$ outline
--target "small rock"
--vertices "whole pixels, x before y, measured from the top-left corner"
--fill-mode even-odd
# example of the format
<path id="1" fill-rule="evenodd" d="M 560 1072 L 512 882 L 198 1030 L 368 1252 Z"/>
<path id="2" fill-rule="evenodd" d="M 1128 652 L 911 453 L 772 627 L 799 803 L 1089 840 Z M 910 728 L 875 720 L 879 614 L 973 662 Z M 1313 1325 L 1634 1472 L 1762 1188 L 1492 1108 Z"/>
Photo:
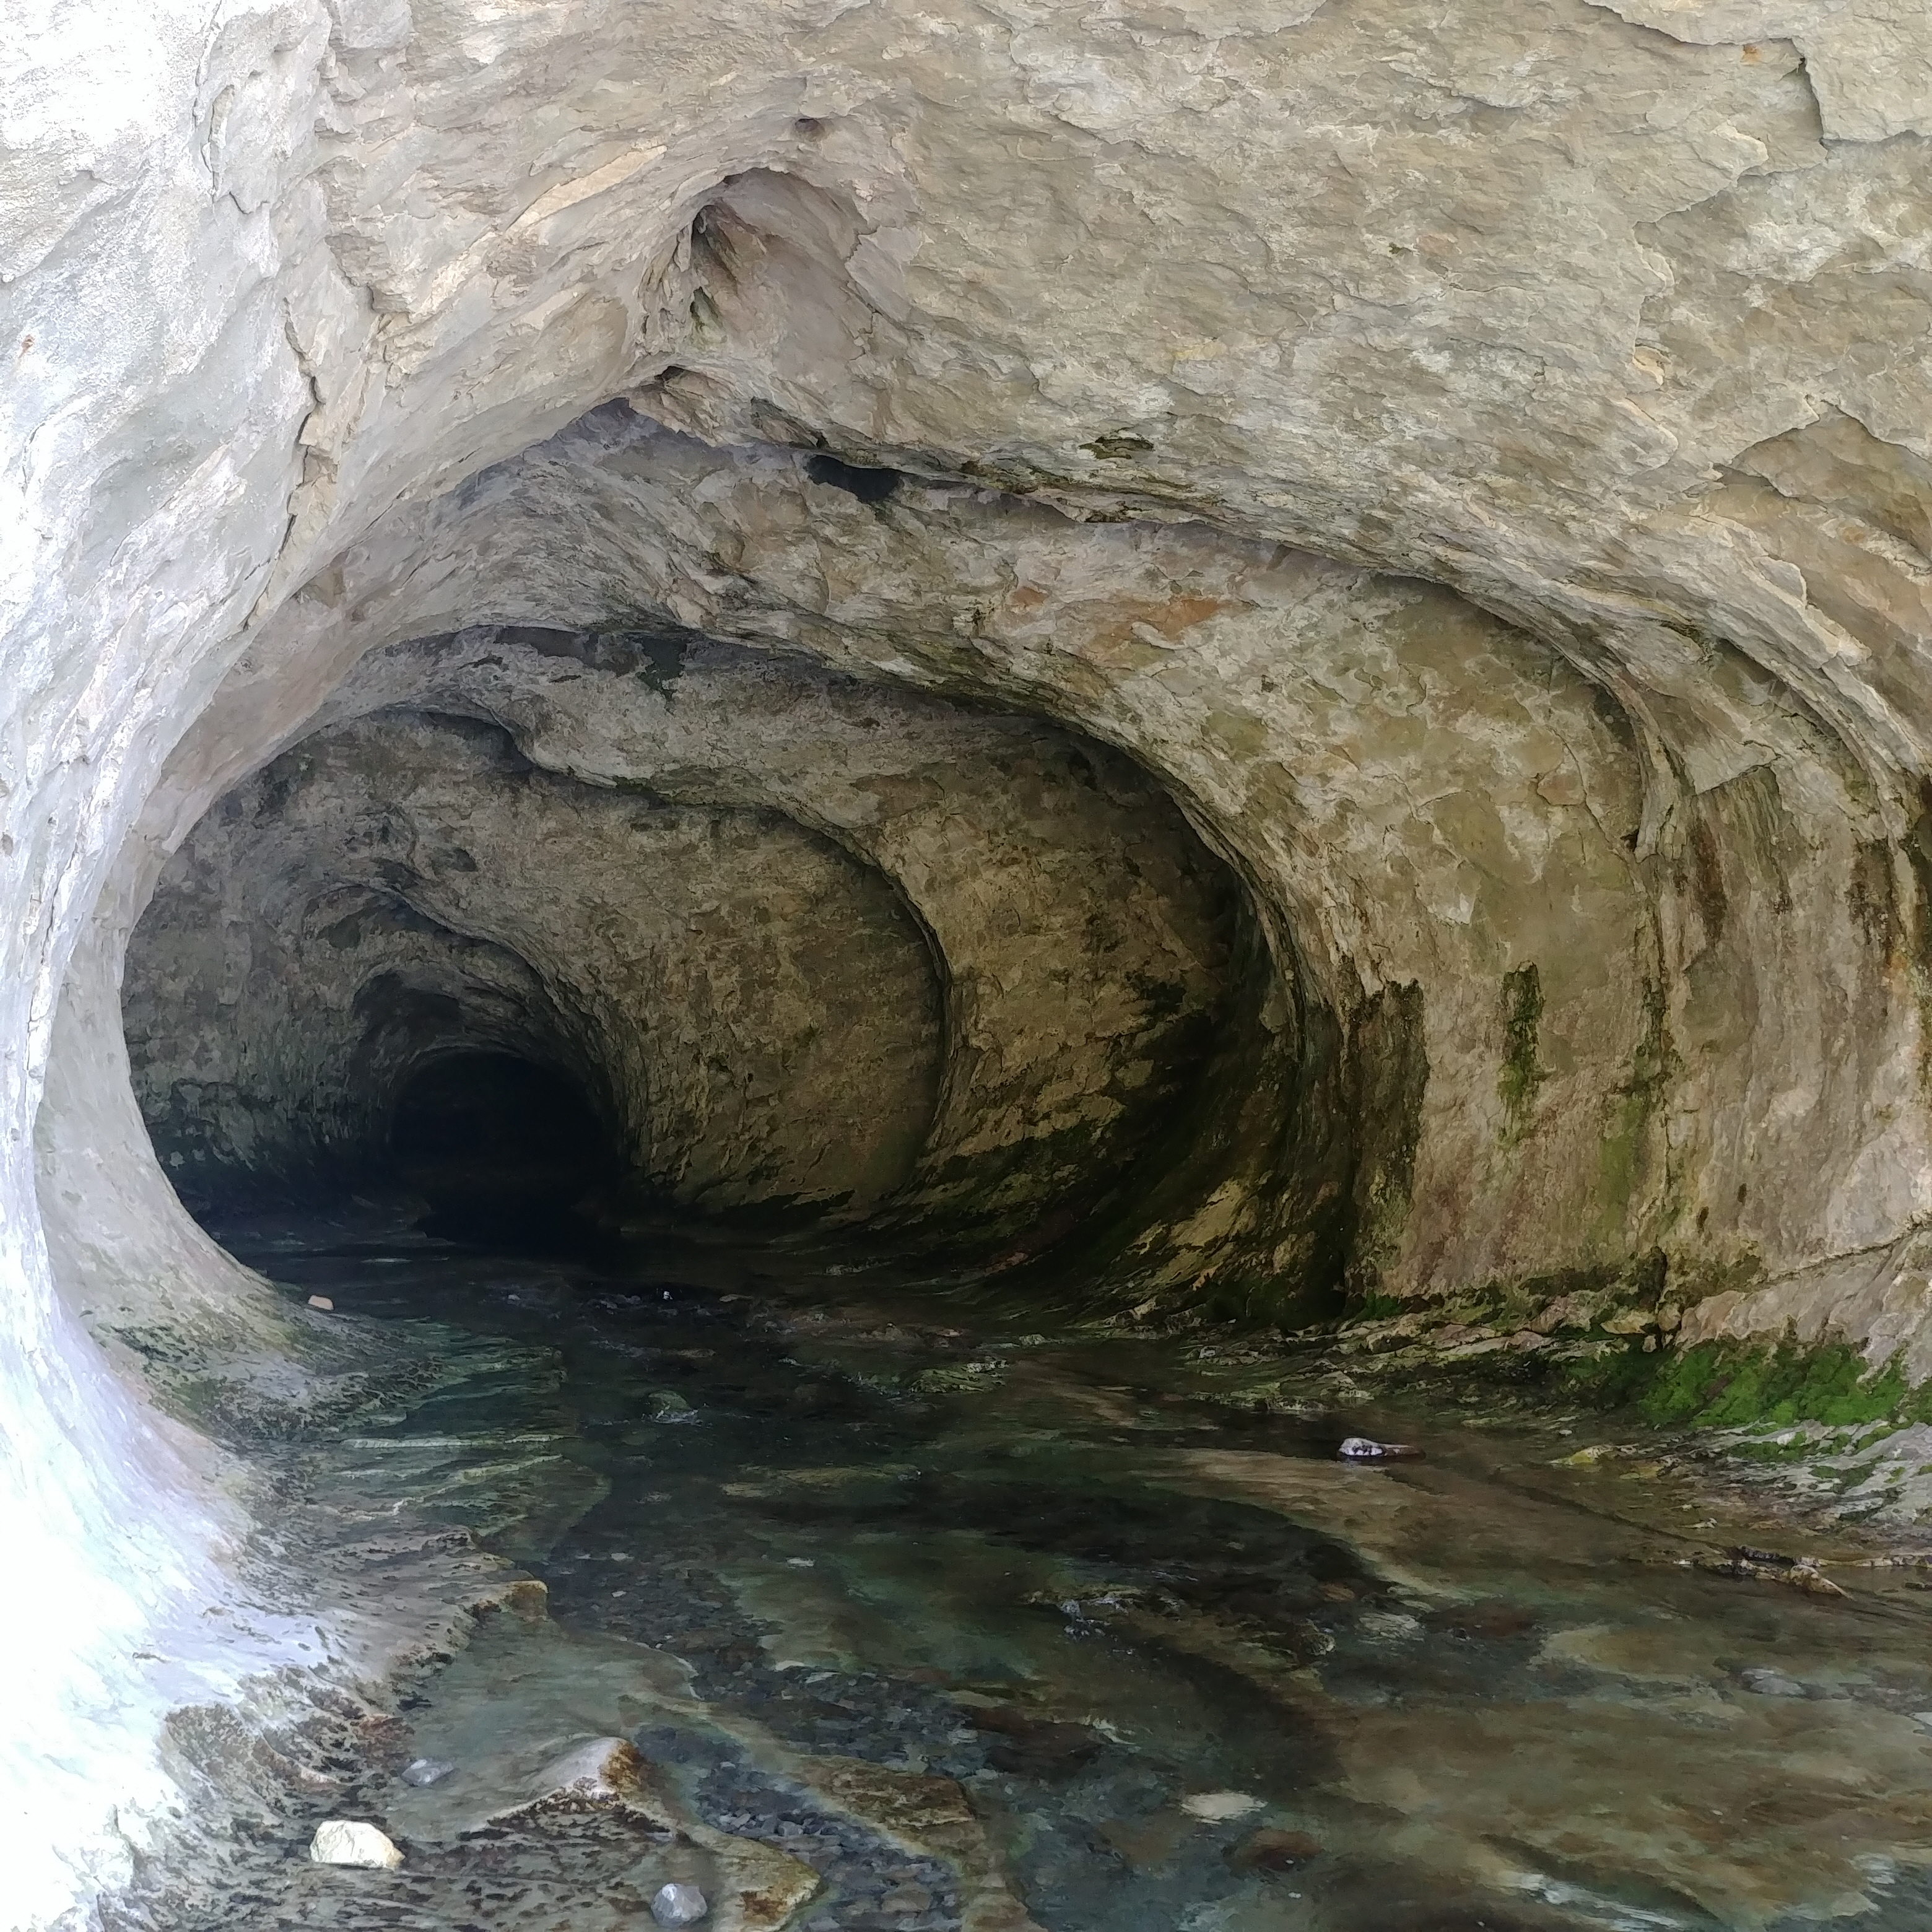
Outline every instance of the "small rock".
<path id="1" fill-rule="evenodd" d="M 308 1854 L 313 1862 L 368 1869 L 397 1869 L 404 1863 L 402 1853 L 381 1829 L 367 1822 L 331 1820 L 317 1826 Z"/>
<path id="2" fill-rule="evenodd" d="M 1277 1874 L 1286 1873 L 1321 1854 L 1324 1848 L 1317 1840 L 1304 1832 L 1265 1827 L 1256 1830 L 1227 1852 L 1228 1862 L 1238 1870 Z"/>
<path id="3" fill-rule="evenodd" d="M 1423 1636 L 1423 1625 L 1417 1618 L 1400 1611 L 1364 1610 L 1358 1618 L 1358 1626 L 1368 1636 L 1388 1641 L 1412 1641 Z"/>
<path id="4" fill-rule="evenodd" d="M 308 1297 L 307 1306 L 323 1312 L 334 1312 L 334 1303 L 329 1297 L 317 1294 Z"/>
<path id="5" fill-rule="evenodd" d="M 453 1773 L 458 1767 L 451 1762 L 428 1758 L 418 1758 L 406 1766 L 400 1774 L 404 1781 L 414 1786 L 427 1787 L 436 1783 Z"/>
<path id="6" fill-rule="evenodd" d="M 668 1882 L 653 1896 L 650 1908 L 652 1917 L 658 1924 L 668 1927 L 684 1926 L 695 1922 L 706 1916 L 710 1908 L 702 1891 L 694 1885 Z"/>
<path id="7" fill-rule="evenodd" d="M 1643 1334 L 1655 1326 L 1654 1317 L 1648 1312 L 1636 1309 L 1624 1309 L 1604 1316 L 1599 1324 L 1604 1333 L 1619 1336 L 1633 1336 Z"/>
<path id="8" fill-rule="evenodd" d="M 1421 1458 L 1424 1452 L 1418 1446 L 1400 1444 L 1386 1444 L 1359 1436 L 1352 1436 L 1343 1439 L 1336 1453 L 1341 1460 L 1353 1461 Z"/>
<path id="9" fill-rule="evenodd" d="M 661 1418 L 690 1413 L 691 1405 L 685 1398 L 674 1390 L 658 1390 L 650 1392 L 648 1400 L 652 1416 Z"/>
<path id="10" fill-rule="evenodd" d="M 1754 1668 L 1741 1672 L 1740 1677 L 1746 1688 L 1756 1694 L 1772 1697 L 1804 1698 L 1808 1694 L 1804 1684 L 1774 1670 L 1768 1668 Z"/>
<path id="11" fill-rule="evenodd" d="M 1712 1574 L 1774 1582 L 1819 1596 L 1843 1598 L 1846 1594 L 1841 1587 L 1822 1574 L 1814 1558 L 1798 1558 L 1749 1546 L 1738 1546 L 1724 1553 L 1705 1552 L 1691 1558 L 1695 1568 Z"/>
<path id="12" fill-rule="evenodd" d="M 1262 1808 L 1263 1800 L 1250 1794 L 1232 1790 L 1192 1794 L 1181 1799 L 1180 1809 L 1189 1816 L 1202 1822 L 1216 1823 L 1229 1822 L 1251 1814 Z"/>
<path id="13" fill-rule="evenodd" d="M 992 1768 L 1012 1774 L 1047 1780 L 1070 1778 L 1099 1754 L 1105 1739 L 1086 1726 L 1039 1718 L 1010 1706 L 970 1708 L 965 1713 L 968 1722 L 980 1732 L 994 1733 L 999 1739 L 988 1751 L 988 1761 Z"/>

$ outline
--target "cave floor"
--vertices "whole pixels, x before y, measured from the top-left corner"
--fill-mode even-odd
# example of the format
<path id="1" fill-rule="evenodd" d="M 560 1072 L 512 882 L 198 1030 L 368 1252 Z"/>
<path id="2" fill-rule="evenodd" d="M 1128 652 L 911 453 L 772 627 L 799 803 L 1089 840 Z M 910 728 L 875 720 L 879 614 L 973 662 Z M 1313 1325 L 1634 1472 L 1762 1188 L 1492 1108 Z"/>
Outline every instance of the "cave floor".
<path id="1" fill-rule="evenodd" d="M 1794 1928 L 1840 1917 L 1880 1932 L 1932 1924 L 1932 1601 L 1920 1573 L 1861 1564 L 1856 1546 L 1810 1544 L 1841 1596 L 1696 1568 L 1697 1552 L 1791 1535 L 1674 1468 L 1576 1454 L 1604 1434 L 1587 1418 L 1442 1400 L 1341 1408 L 1316 1364 L 1301 1400 L 1277 1360 L 1261 1387 L 1254 1351 L 1192 1339 L 1016 1330 L 959 1304 L 719 1265 L 629 1270 L 410 1242 L 350 1242 L 324 1226 L 226 1232 L 242 1258 L 434 1364 L 421 1392 L 298 1455 L 309 1481 L 353 1484 L 467 1528 L 547 1586 L 548 1616 L 485 1617 L 470 1647 L 410 1691 L 380 1747 L 236 1837 L 220 1871 L 178 1892 L 169 1932 L 291 1928 L 591 1932 L 641 1924 L 666 1877 L 702 1883 L 717 1927 L 993 1932 L 1532 1932 L 1532 1928 Z M 628 1736 L 655 1769 L 647 1804 L 539 1803 L 542 1767 L 576 1739 Z M 330 1815 L 373 1820 L 404 1850 L 396 1873 L 313 1866 L 304 1855 L 315 1822 Z M 1364 1468 L 1336 1460 L 1341 1438 L 1417 1442 L 1425 1458 Z M 426 1789 L 399 1776 L 418 1757 L 456 1767 Z"/>

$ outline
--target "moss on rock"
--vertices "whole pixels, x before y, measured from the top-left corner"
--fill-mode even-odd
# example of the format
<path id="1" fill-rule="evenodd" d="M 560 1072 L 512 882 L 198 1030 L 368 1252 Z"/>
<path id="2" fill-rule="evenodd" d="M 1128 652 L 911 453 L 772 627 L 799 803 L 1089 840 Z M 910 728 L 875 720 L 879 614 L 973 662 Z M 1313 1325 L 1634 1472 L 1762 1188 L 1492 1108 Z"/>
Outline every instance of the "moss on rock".
<path id="1" fill-rule="evenodd" d="M 1502 983 L 1505 1052 L 1497 1088 L 1506 1119 L 1502 1136 L 1506 1144 L 1520 1142 L 1530 1130 L 1537 1094 L 1547 1074 L 1538 1061 L 1539 1034 L 1544 1004 L 1538 968 L 1530 962 L 1505 974 Z"/>
<path id="2" fill-rule="evenodd" d="M 1736 1428 L 1815 1423 L 1842 1428 L 1888 1419 L 1901 1424 L 1932 1420 L 1932 1384 L 1915 1390 L 1906 1382 L 1898 1355 L 1876 1369 L 1856 1350 L 1840 1340 L 1805 1346 L 1790 1330 L 1774 1345 L 1726 1340 L 1700 1342 L 1684 1348 L 1646 1353 L 1639 1343 L 1601 1362 L 1576 1365 L 1570 1378 L 1607 1403 L 1630 1406 L 1652 1424 Z"/>

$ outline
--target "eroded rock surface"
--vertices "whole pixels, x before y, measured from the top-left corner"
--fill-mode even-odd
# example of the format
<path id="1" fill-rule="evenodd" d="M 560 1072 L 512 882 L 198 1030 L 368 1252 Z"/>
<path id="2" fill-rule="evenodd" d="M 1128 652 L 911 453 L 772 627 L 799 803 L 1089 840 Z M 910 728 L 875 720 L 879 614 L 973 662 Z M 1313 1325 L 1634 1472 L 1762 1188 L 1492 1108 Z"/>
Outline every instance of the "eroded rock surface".
<path id="1" fill-rule="evenodd" d="M 1154 1315 L 1316 1312 L 1466 1330 L 1493 1353 L 1586 1310 L 1598 1338 L 1664 1356 L 1793 1344 L 1923 1382 L 1928 1276 L 1918 1225 L 1931 1204 L 1926 146 L 1932 41 L 1919 10 L 1876 0 L 1515 0 L 1448 12 L 1412 0 L 1096 8 L 183 0 L 17 9 L 0 29 L 0 1251 L 9 1550 L 43 1587 L 19 1600 L 21 1648 L 39 1659 L 4 1778 L 29 1849 L 9 1868 L 25 1922 L 47 1924 L 128 1869 L 173 1788 L 153 1740 L 164 1711 L 308 1660 L 303 1630 L 239 1606 L 234 1552 L 262 1508 L 201 1436 L 160 1420 L 129 1354 L 310 1406 L 345 1357 L 186 1216 L 136 1105 L 122 1028 L 122 968 L 156 883 L 175 959 L 160 980 L 137 958 L 130 989 L 213 988 L 223 1037 L 140 1041 L 174 1153 L 310 1165 L 368 1117 L 350 953 L 430 996 L 470 994 L 476 1036 L 629 1060 L 607 1107 L 641 1170 L 689 1204 L 783 1200 L 952 1218 L 977 1240 L 976 1266 L 1018 1269 L 1073 1240 L 1054 1196 L 1108 1220 L 1108 1290 Z M 344 855 L 396 801 L 423 800 L 424 844 L 543 836 L 590 878 L 632 850 L 667 884 L 648 910 L 585 889 L 535 908 L 531 878 Z M 690 637 L 730 657 L 674 703 L 608 705 L 533 635 Z M 307 795 L 301 866 L 203 814 L 304 758 L 340 784 Z M 676 997 L 677 1026 L 644 1028 L 627 997 L 589 1028 L 594 979 L 639 971 L 653 998 L 734 983 L 745 1028 Z M 799 916 L 771 930 L 671 943 L 776 870 Z M 867 1004 L 813 947 L 815 918 L 878 995 L 842 1055 L 808 1028 Z M 310 928 L 308 887 L 236 904 L 257 861 L 352 896 Z M 787 654 L 797 715 L 783 730 L 742 700 Z M 853 708 L 876 705 L 905 762 L 868 763 Z M 1182 816 L 1240 890 L 1232 906 L 1177 830 Z M 1068 733 L 1104 747 L 1076 809 Z M 823 1111 L 814 1153 L 787 1108 Z"/>

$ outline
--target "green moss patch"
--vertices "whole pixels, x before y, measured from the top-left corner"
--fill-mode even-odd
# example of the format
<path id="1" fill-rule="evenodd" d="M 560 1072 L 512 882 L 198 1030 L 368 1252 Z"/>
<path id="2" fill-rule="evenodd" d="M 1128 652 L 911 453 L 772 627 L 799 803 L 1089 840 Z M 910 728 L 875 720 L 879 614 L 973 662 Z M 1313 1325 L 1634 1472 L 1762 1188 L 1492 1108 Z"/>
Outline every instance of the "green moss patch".
<path id="1" fill-rule="evenodd" d="M 1503 976 L 1502 1004 L 1506 1052 L 1497 1088 L 1506 1118 L 1503 1137 L 1506 1144 L 1521 1140 L 1529 1130 L 1537 1094 L 1547 1074 L 1538 1061 L 1539 1032 L 1544 1006 L 1538 967 L 1531 962 Z"/>
<path id="2" fill-rule="evenodd" d="M 1915 1390 L 1906 1384 L 1898 1356 L 1875 1370 L 1855 1348 L 1837 1341 L 1806 1347 L 1789 1331 L 1774 1346 L 1722 1340 L 1647 1354 L 1637 1345 L 1600 1362 L 1577 1365 L 1571 1378 L 1604 1402 L 1633 1408 L 1652 1424 L 1736 1428 L 1782 1426 L 1808 1422 L 1844 1428 L 1886 1419 L 1901 1424 L 1932 1420 L 1932 1383 Z"/>

